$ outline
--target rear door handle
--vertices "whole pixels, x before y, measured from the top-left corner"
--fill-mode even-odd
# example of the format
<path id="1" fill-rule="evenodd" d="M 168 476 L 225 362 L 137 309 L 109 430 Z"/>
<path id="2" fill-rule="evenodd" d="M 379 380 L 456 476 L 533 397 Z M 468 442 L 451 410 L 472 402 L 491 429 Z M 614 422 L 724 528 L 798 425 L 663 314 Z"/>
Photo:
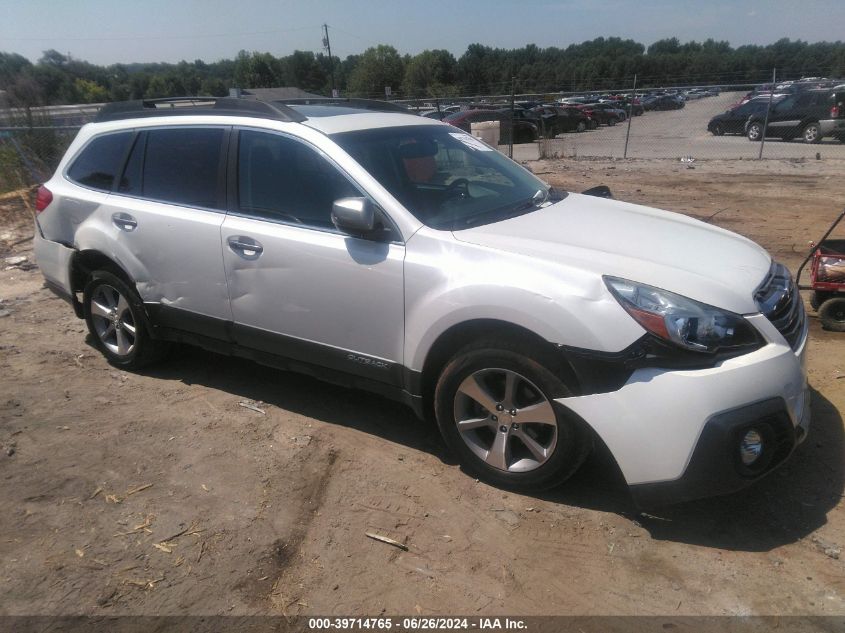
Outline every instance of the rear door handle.
<path id="1" fill-rule="evenodd" d="M 250 260 L 258 259 L 263 251 L 262 245 L 257 241 L 252 238 L 243 236 L 232 236 L 227 239 L 230 249 L 237 255 L 245 259 Z"/>
<path id="2" fill-rule="evenodd" d="M 120 212 L 121 213 L 113 213 L 112 218 L 113 224 L 119 229 L 126 232 L 131 232 L 135 230 L 138 224 L 134 217 L 129 214 Z"/>

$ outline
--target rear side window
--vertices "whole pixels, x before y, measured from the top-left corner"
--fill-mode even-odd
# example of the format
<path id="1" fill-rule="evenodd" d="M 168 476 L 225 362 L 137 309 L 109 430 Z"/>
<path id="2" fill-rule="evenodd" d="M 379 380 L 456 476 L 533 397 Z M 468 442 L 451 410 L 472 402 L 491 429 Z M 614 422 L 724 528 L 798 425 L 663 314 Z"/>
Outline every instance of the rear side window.
<path id="1" fill-rule="evenodd" d="M 222 208 L 219 192 L 220 186 L 220 165 L 224 132 L 223 128 L 176 128 L 146 131 L 145 153 L 140 181 L 132 181 L 132 168 L 138 170 L 140 158 L 130 157 L 127 173 L 127 182 L 120 183 L 135 194 L 140 188 L 140 195 L 146 198 L 178 204 L 208 208 Z M 142 149 L 140 142 L 133 153 L 140 153 Z"/>
<path id="2" fill-rule="evenodd" d="M 73 163 L 67 172 L 68 178 L 81 185 L 103 191 L 111 191 L 115 177 L 121 168 L 135 132 L 124 132 L 99 136 L 91 141 Z"/>

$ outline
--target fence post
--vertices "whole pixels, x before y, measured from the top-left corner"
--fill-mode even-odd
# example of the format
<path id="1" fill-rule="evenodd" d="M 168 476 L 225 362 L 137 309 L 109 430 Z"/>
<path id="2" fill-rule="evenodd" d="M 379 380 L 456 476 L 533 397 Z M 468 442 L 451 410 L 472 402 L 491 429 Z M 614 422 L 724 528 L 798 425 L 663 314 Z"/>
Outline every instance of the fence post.
<path id="1" fill-rule="evenodd" d="M 623 158 L 627 158 L 628 149 L 631 126 L 631 124 L 633 117 L 634 107 L 634 103 L 636 96 L 637 75 L 635 74 L 634 76 L 632 94 L 631 100 L 630 109 L 628 113 L 628 124 L 626 133 L 624 150 L 623 154 Z"/>
<path id="2" fill-rule="evenodd" d="M 762 132 L 761 142 L 758 156 L 758 160 L 762 159 L 769 116 L 772 105 L 776 79 L 776 68 L 774 68 L 772 75 L 772 85 L 770 91 L 770 95 L 769 102 L 767 106 L 763 129 Z"/>
<path id="3" fill-rule="evenodd" d="M 515 85 L 515 76 L 512 76 L 510 102 L 510 123 L 509 146 L 508 154 L 509 158 L 513 159 L 513 150 L 515 131 L 514 111 Z"/>

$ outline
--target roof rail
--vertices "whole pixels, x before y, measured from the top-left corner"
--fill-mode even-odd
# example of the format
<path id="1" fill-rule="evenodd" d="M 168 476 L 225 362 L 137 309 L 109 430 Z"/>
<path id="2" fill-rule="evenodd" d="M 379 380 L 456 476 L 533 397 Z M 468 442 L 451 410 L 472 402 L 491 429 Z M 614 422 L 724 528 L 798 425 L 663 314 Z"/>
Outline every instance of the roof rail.
<path id="1" fill-rule="evenodd" d="M 228 97 L 196 96 L 138 100 L 109 103 L 102 107 L 93 121 L 97 122 L 146 117 L 199 115 L 232 116 L 267 118 L 290 122 L 301 122 L 308 118 L 282 103 L 273 103 Z"/>
<path id="2" fill-rule="evenodd" d="M 315 98 L 305 98 L 287 99 L 274 101 L 271 103 L 287 105 L 317 105 L 342 106 L 370 110 L 380 112 L 390 112 L 409 113 L 408 108 L 397 103 L 379 100 L 356 98 L 345 98 L 317 97 Z"/>

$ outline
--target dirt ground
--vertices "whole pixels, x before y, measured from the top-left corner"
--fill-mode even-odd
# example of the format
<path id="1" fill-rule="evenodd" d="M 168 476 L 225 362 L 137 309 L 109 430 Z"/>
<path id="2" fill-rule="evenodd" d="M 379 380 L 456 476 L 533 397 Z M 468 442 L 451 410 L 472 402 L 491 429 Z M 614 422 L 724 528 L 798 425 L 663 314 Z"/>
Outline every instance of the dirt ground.
<path id="1" fill-rule="evenodd" d="M 187 348 L 177 348 L 168 363 L 138 374 L 112 369 L 86 340 L 85 324 L 44 287 L 38 269 L 0 263 L 0 360 L 0 615 L 45 614 L 522 614 L 845 614 L 845 541 L 843 412 L 845 395 L 845 334 L 825 333 L 812 313 L 809 364 L 814 414 L 810 435 L 786 466 L 753 487 L 732 496 L 688 503 L 649 514 L 638 514 L 607 457 L 597 453 L 565 487 L 537 496 L 514 494 L 479 483 L 455 466 L 433 427 L 392 402 L 237 360 Z M 675 161 L 582 161 L 532 163 L 531 168 L 543 178 L 572 191 L 607 183 L 620 199 L 681 211 L 751 237 L 795 270 L 810 240 L 818 238 L 845 203 L 843 162 L 707 162 L 688 167 Z M 31 221 L 19 199 L 0 200 L 0 256 L 31 256 Z M 365 537 L 374 531 L 407 544 L 407 552 Z"/>

